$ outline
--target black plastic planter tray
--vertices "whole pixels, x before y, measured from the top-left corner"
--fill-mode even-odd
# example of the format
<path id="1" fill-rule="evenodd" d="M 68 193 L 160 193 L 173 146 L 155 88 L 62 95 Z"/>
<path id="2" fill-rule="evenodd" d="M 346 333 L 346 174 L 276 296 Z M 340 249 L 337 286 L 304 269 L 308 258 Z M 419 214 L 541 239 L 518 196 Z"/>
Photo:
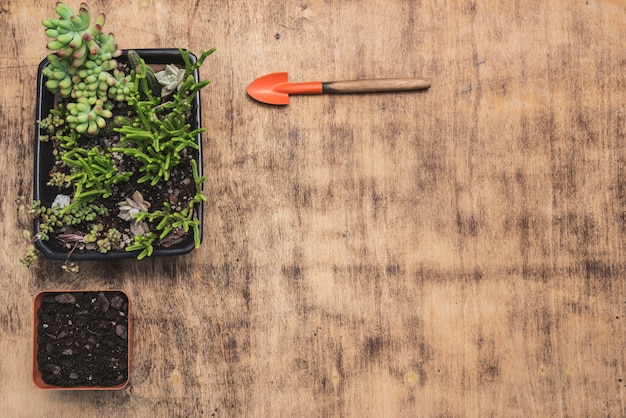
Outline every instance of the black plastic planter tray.
<path id="1" fill-rule="evenodd" d="M 45 84 L 46 78 L 42 73 L 43 69 L 50 63 L 47 58 L 40 63 L 38 71 L 35 138 L 34 181 L 34 200 L 40 200 L 43 206 L 49 207 L 58 193 L 58 189 L 47 185 L 49 174 L 54 164 L 54 158 L 52 154 L 52 144 L 40 141 L 41 132 L 38 121 L 46 117 L 55 103 L 55 96 L 46 89 Z M 185 66 L 178 49 L 134 49 L 148 64 L 157 65 L 175 64 Z M 69 260 L 98 260 L 132 258 L 137 257 L 140 251 L 130 251 L 116 250 L 103 254 L 96 251 L 82 251 L 76 250 L 70 255 Z M 46 258 L 60 260 L 68 259 L 69 249 L 52 239 L 47 241 L 37 240 L 35 244 L 37 248 Z M 173 256 L 182 255 L 190 252 L 195 248 L 194 237 L 190 234 L 185 240 L 168 248 L 155 247 L 152 256 Z M 191 121 L 193 130 L 201 127 L 201 117 L 200 92 L 192 102 L 192 112 L 195 117 Z M 195 138 L 199 149 L 194 151 L 198 169 L 198 174 L 202 177 L 202 146 L 201 133 Z M 196 207 L 196 213 L 200 223 L 200 239 L 202 232 L 202 204 L 198 203 Z M 37 218 L 34 222 L 34 230 L 35 234 L 39 232 L 39 222 Z M 199 82 L 199 73 L 196 69 L 194 73 L 195 80 Z M 120 60 L 126 60 L 127 50 L 124 50 Z M 190 58 L 194 63 L 198 58 L 191 53 Z"/>

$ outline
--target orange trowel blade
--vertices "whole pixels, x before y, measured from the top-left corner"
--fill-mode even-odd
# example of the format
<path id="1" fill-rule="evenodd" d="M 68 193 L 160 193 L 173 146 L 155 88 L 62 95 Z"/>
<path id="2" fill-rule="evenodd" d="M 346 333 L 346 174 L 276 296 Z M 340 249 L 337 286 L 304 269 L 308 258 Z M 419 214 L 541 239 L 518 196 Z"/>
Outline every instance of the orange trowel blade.
<path id="1" fill-rule="evenodd" d="M 289 94 L 322 94 L 322 82 L 288 83 L 288 72 L 279 72 L 266 75 L 256 79 L 248 86 L 246 91 L 251 97 L 260 102 L 276 105 L 285 105 L 289 104 Z"/>

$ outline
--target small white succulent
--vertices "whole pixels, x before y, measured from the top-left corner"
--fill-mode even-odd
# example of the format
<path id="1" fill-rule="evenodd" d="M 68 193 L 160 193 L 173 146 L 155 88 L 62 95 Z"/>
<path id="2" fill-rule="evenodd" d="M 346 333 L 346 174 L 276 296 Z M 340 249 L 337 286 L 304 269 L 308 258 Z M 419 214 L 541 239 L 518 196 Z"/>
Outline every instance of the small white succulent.
<path id="1" fill-rule="evenodd" d="M 127 198 L 123 201 L 118 203 L 119 208 L 121 212 L 117 216 L 125 220 L 130 221 L 134 219 L 136 214 L 140 212 L 147 212 L 151 205 L 149 202 L 145 201 L 142 195 L 139 191 L 135 191 L 131 198 Z"/>
<path id="2" fill-rule="evenodd" d="M 178 89 L 182 83 L 185 73 L 185 68 L 179 68 L 172 64 L 167 64 L 165 69 L 154 74 L 157 80 L 163 87 L 161 92 L 161 96 L 164 97 L 172 93 Z"/>
<path id="3" fill-rule="evenodd" d="M 135 236 L 142 235 L 147 235 L 150 231 L 149 225 L 145 221 L 139 223 L 135 222 L 130 224 L 130 229 L 131 233 Z"/>

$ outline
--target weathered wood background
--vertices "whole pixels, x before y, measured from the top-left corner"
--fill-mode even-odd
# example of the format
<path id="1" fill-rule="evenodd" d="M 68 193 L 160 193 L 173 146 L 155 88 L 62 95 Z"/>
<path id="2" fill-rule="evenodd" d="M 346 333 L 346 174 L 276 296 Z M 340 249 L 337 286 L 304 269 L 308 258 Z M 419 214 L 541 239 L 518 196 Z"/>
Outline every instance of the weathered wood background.
<path id="1" fill-rule="evenodd" d="M 61 272 L 59 263 L 45 260 L 29 270 L 18 264 L 26 245 L 20 232 L 31 223 L 14 205 L 15 195 L 31 196 L 36 69 L 47 53 L 40 19 L 52 17 L 55 0 L 0 1 L 0 166 L 1 266 L 0 285 L 0 416 L 255 417 L 410 417 L 516 416 L 559 417 L 624 416 L 626 412 L 626 147 L 626 5 L 623 0 L 503 1 L 440 0 L 176 1 L 91 1 L 92 10 L 108 12 L 106 29 L 115 33 L 121 48 L 186 47 L 195 52 L 217 46 L 201 73 L 214 81 L 202 95 L 207 205 L 202 249 L 182 258 L 108 263 L 83 263 L 77 276 Z M 63 288 L 122 288 L 131 296 L 134 324 L 131 384 L 119 392 L 58 393 L 38 390 L 31 382 L 31 302 L 38 290 Z M 386 77 L 429 76 L 434 84 L 428 92 L 349 96 L 294 97 L 288 107 L 263 106 L 246 97 L 245 86 L 258 76 L 275 71 L 288 71 L 293 81 Z"/>

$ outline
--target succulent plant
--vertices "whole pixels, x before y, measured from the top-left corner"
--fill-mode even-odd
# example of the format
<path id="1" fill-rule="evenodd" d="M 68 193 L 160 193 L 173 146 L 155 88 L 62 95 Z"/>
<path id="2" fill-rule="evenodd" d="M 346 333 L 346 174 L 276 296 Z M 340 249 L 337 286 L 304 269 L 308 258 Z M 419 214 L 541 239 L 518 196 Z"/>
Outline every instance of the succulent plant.
<path id="1" fill-rule="evenodd" d="M 49 114 L 39 122 L 41 128 L 45 131 L 50 134 L 54 134 L 63 127 L 65 121 L 63 112 L 65 111 L 64 107 L 61 103 L 58 109 L 51 109 Z"/>
<path id="2" fill-rule="evenodd" d="M 111 33 L 106 34 L 104 33 L 100 33 L 94 38 L 99 46 L 98 52 L 92 56 L 89 57 L 99 65 L 103 65 L 108 62 L 112 62 L 116 63 L 117 62 L 113 59 L 122 55 L 122 51 L 117 47 L 115 40 L 115 36 Z"/>
<path id="3" fill-rule="evenodd" d="M 116 65 L 111 61 L 107 61 L 103 64 L 99 65 L 94 61 L 87 61 L 82 69 L 80 69 L 72 79 L 73 85 L 73 89 L 70 96 L 75 99 L 82 97 L 89 99 L 90 104 L 94 104 L 97 98 L 106 101 L 109 87 L 115 85 L 116 81 L 114 77 L 109 71 L 114 70 Z"/>
<path id="4" fill-rule="evenodd" d="M 103 36 L 102 29 L 105 23 L 105 16 L 102 12 L 97 16 L 92 24 L 90 7 L 85 3 L 81 3 L 78 14 L 74 13 L 68 5 L 62 2 L 58 2 L 55 10 L 59 18 L 42 20 L 42 24 L 47 28 L 45 32 L 48 37 L 53 39 L 47 43 L 48 50 L 55 51 L 59 57 L 71 59 L 71 65 L 77 68 L 81 67 L 88 59 L 92 59 L 98 55 L 103 44 L 106 45 L 105 52 L 110 54 L 109 59 L 119 55 L 117 48 L 112 48 L 114 41 L 111 34 Z"/>
<path id="5" fill-rule="evenodd" d="M 63 270 L 70 273 L 78 273 L 79 269 L 79 266 L 75 263 L 77 262 L 67 260 L 61 267 L 62 269 Z"/>
<path id="6" fill-rule="evenodd" d="M 171 64 L 167 64 L 164 70 L 155 73 L 155 77 L 162 86 L 161 96 L 164 97 L 178 90 L 184 79 L 186 71 L 184 68 L 179 68 L 176 66 Z"/>
<path id="7" fill-rule="evenodd" d="M 23 266 L 28 267 L 32 266 L 38 259 L 38 257 L 35 251 L 35 247 L 32 242 L 31 233 L 27 230 L 23 230 L 23 236 L 29 243 L 25 255 L 20 260 Z"/>
<path id="8" fill-rule="evenodd" d="M 69 188 L 72 184 L 72 179 L 70 175 L 59 171 L 51 173 L 50 179 L 47 183 L 48 186 L 54 186 L 60 188 L 58 189 L 65 188 Z"/>
<path id="9" fill-rule="evenodd" d="M 134 83 L 131 78 L 127 76 L 122 72 L 116 69 L 113 72 L 114 84 L 109 87 L 107 93 L 108 97 L 118 102 L 123 102 L 131 93 L 135 88 Z"/>
<path id="10" fill-rule="evenodd" d="M 114 228 L 111 228 L 104 232 L 104 227 L 100 222 L 92 225 L 90 232 L 86 234 L 66 234 L 61 238 L 67 242 L 82 242 L 104 254 L 117 247 L 120 238 L 120 234 L 118 230 Z"/>
<path id="11" fill-rule="evenodd" d="M 58 2 L 55 9 L 60 18 L 56 19 L 46 19 L 41 22 L 46 28 L 45 34 L 52 39 L 47 45 L 53 53 L 48 56 L 49 64 L 42 72 L 47 77 L 46 86 L 52 93 L 58 94 L 62 97 L 77 100 L 66 120 L 72 129 L 76 129 L 77 133 L 97 134 L 104 126 L 112 105 L 108 103 L 109 89 L 116 86 L 114 99 L 121 101 L 127 89 L 120 85 L 121 80 L 115 78 L 112 72 L 118 64 L 115 58 L 122 55 L 116 44 L 114 35 L 102 33 L 102 28 L 105 22 L 105 14 L 99 14 L 92 24 L 90 7 L 82 2 L 78 14 L 74 14 L 67 4 Z M 93 107 L 88 110 L 86 106 Z"/>
<path id="12" fill-rule="evenodd" d="M 133 193 L 132 198 L 127 198 L 123 201 L 118 203 L 120 211 L 119 216 L 120 218 L 128 221 L 135 220 L 135 215 L 141 212 L 147 212 L 151 205 L 149 202 L 145 201 L 142 194 L 138 190 Z"/>
<path id="13" fill-rule="evenodd" d="M 66 117 L 66 121 L 70 127 L 78 133 L 87 133 L 91 135 L 95 135 L 107 125 L 105 119 L 112 118 L 112 112 L 104 107 L 104 102 L 100 99 L 96 99 L 92 107 L 88 98 L 84 97 L 79 97 L 75 103 L 68 103 L 67 106 L 68 115 Z"/>
<path id="14" fill-rule="evenodd" d="M 71 60 L 68 58 L 60 58 L 58 55 L 52 54 L 47 57 L 50 63 L 43 71 L 43 73 L 48 79 L 45 84 L 49 91 L 56 94 L 60 94 L 61 96 L 66 98 L 70 96 L 73 88 L 72 77 L 76 74 L 77 68 L 71 65 Z"/>
<path id="15" fill-rule="evenodd" d="M 135 50 L 129 50 L 127 55 L 130 66 L 137 76 L 145 80 L 147 93 L 149 91 L 152 95 L 156 96 L 160 95 L 161 91 L 161 86 L 155 75 L 155 72 L 153 68 L 149 66 L 148 67 Z"/>
<path id="16" fill-rule="evenodd" d="M 101 253 L 106 253 L 115 248 L 116 248 L 118 241 L 119 243 L 120 235 L 118 229 L 110 228 L 104 236 L 97 240 L 98 251 Z"/>
<path id="17" fill-rule="evenodd" d="M 84 236 L 83 238 L 85 242 L 92 243 L 96 242 L 97 240 L 104 228 L 102 224 L 98 223 L 93 225 L 89 233 Z"/>

